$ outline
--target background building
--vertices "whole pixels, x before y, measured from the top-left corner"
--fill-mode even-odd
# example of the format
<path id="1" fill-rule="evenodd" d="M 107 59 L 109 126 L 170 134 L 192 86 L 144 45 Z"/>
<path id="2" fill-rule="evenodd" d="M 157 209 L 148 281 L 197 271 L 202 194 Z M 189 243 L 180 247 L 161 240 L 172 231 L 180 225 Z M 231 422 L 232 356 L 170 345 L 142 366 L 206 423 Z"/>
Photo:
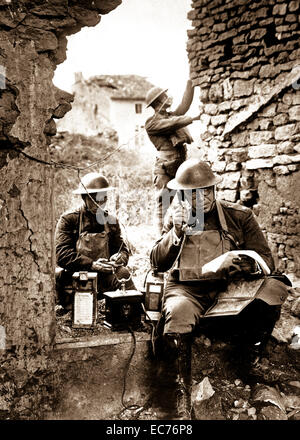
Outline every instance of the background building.
<path id="1" fill-rule="evenodd" d="M 83 77 L 82 73 L 75 73 L 75 82 L 73 86 L 74 100 L 71 111 L 62 119 L 57 122 L 58 131 L 67 131 L 71 133 L 79 133 L 89 136 L 93 136 L 114 130 L 118 133 L 119 144 L 129 143 L 130 146 L 143 146 L 148 140 L 143 129 L 145 121 L 153 112 L 145 107 L 145 101 L 146 93 L 153 86 L 145 78 L 137 75 L 101 75 L 92 77 L 86 80 Z"/>

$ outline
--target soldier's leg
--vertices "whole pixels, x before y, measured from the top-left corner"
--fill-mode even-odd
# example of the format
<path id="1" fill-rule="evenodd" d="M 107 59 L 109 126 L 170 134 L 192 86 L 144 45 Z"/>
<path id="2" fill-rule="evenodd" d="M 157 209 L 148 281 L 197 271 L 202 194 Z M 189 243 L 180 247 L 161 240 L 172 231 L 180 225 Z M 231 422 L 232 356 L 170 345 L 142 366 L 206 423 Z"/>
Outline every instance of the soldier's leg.
<path id="1" fill-rule="evenodd" d="M 167 184 L 172 178 L 166 174 L 159 174 L 154 177 L 155 195 L 155 221 L 157 230 L 161 235 L 165 215 L 167 210 L 171 203 L 175 195 L 175 191 L 167 189 Z"/>
<path id="2" fill-rule="evenodd" d="M 196 298 L 190 295 L 185 287 L 174 283 L 168 283 L 165 293 L 163 309 L 165 320 L 163 335 L 163 343 L 164 349 L 163 354 L 158 371 L 158 385 L 160 385 L 160 392 L 159 396 L 161 405 L 166 404 L 172 412 L 172 402 L 176 409 L 176 419 L 188 420 L 191 419 L 191 387 L 192 383 L 191 372 L 191 355 L 192 331 L 199 320 L 204 309 Z"/>

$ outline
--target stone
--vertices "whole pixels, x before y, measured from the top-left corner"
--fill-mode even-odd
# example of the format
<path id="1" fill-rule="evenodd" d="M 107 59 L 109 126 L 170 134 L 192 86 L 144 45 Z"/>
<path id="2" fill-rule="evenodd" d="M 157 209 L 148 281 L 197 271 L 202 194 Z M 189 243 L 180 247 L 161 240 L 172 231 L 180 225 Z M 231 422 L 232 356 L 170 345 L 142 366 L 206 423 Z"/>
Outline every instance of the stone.
<path id="1" fill-rule="evenodd" d="M 97 25 L 100 21 L 101 19 L 101 15 L 100 17 L 97 11 L 86 10 L 88 9 L 78 6 L 71 6 L 73 7 L 69 7 L 69 13 L 72 17 L 76 19 L 76 21 L 85 26 L 93 26 Z"/>
<path id="2" fill-rule="evenodd" d="M 263 109 L 262 114 L 265 117 L 272 117 L 276 115 L 277 105 L 276 103 L 271 103 L 273 104 L 269 105 Z"/>
<path id="3" fill-rule="evenodd" d="M 290 124 L 286 125 L 276 128 L 274 137 L 275 137 L 276 140 L 289 140 L 291 135 L 295 134 L 297 131 L 297 125 L 295 124 Z"/>
<path id="4" fill-rule="evenodd" d="M 249 147 L 248 152 L 248 157 L 252 159 L 264 157 L 269 157 L 275 155 L 277 151 L 277 146 L 274 144 L 260 144 L 262 145 L 252 146 L 254 147 Z"/>
<path id="5" fill-rule="evenodd" d="M 239 170 L 240 166 L 239 162 L 228 162 L 226 166 L 225 171 L 235 171 Z"/>
<path id="6" fill-rule="evenodd" d="M 205 113 L 209 114 L 210 115 L 216 115 L 218 110 L 218 106 L 215 104 L 206 104 L 205 107 Z"/>
<path id="7" fill-rule="evenodd" d="M 212 115 L 211 122 L 214 126 L 218 126 L 226 123 L 227 119 L 228 119 L 227 115 L 223 114 L 219 114 L 221 115 L 213 116 Z"/>
<path id="8" fill-rule="evenodd" d="M 253 195 L 253 192 L 250 190 L 241 190 L 240 193 L 240 199 L 242 202 L 246 202 L 252 199 Z"/>
<path id="9" fill-rule="evenodd" d="M 238 185 L 239 185 L 240 173 L 239 171 L 235 172 L 222 174 L 222 180 L 219 185 L 219 188 L 224 189 L 237 189 Z"/>
<path id="10" fill-rule="evenodd" d="M 63 117 L 66 113 L 72 109 L 72 108 L 71 104 L 67 103 L 65 103 L 60 105 L 54 110 L 53 117 L 54 118 L 59 119 Z"/>
<path id="11" fill-rule="evenodd" d="M 17 11 L 12 14 L 8 9 L 4 10 L 0 10 L 0 26 L 5 26 L 9 28 L 16 28 L 21 21 L 26 17 L 26 13 Z"/>
<path id="12" fill-rule="evenodd" d="M 229 78 L 227 78 L 223 83 L 223 87 L 224 99 L 226 100 L 230 100 L 232 98 L 233 94 L 233 88 Z"/>
<path id="13" fill-rule="evenodd" d="M 285 20 L 288 22 L 297 22 L 297 18 L 296 14 L 288 14 L 287 16 L 286 14 Z"/>
<path id="14" fill-rule="evenodd" d="M 18 26 L 19 35 L 25 40 L 33 41 L 37 52 L 42 52 L 49 51 L 57 49 L 58 45 L 58 40 L 54 33 L 48 31 L 42 30 L 35 28 L 31 28 L 24 26 Z"/>
<path id="15" fill-rule="evenodd" d="M 283 166 L 283 165 L 281 166 L 277 166 L 273 168 L 274 173 L 280 175 L 284 175 L 289 174 L 290 171 L 289 170 L 287 166 Z"/>
<path id="16" fill-rule="evenodd" d="M 295 120 L 300 121 L 300 105 L 296 105 L 298 106 L 294 106 L 289 109 L 289 117 L 291 121 Z"/>
<path id="17" fill-rule="evenodd" d="M 117 6 L 121 5 L 122 1 L 123 0 L 94 0 L 94 2 L 93 2 L 99 14 L 106 14 L 117 8 Z"/>
<path id="18" fill-rule="evenodd" d="M 271 64 L 266 64 L 268 65 L 264 65 L 260 68 L 259 75 L 260 78 L 274 78 L 279 72 L 279 67 Z"/>
<path id="19" fill-rule="evenodd" d="M 221 172 L 220 173 L 224 171 L 226 166 L 226 161 L 214 161 L 211 167 L 213 171 L 217 172 Z"/>
<path id="20" fill-rule="evenodd" d="M 274 165 L 277 164 L 284 165 L 289 164 L 293 162 L 293 158 L 292 154 L 291 156 L 284 154 L 283 155 L 279 155 L 274 157 L 273 159 L 273 163 Z"/>
<path id="21" fill-rule="evenodd" d="M 291 308 L 291 313 L 295 316 L 299 318 L 300 318 L 300 298 L 297 298 L 294 302 Z"/>
<path id="22" fill-rule="evenodd" d="M 234 81 L 233 89 L 233 93 L 235 97 L 250 96 L 253 92 L 253 81 L 235 80 L 237 81 Z"/>
<path id="23" fill-rule="evenodd" d="M 236 202 L 237 198 L 237 192 L 238 191 L 234 190 L 224 189 L 226 190 L 222 190 L 218 191 L 218 196 L 219 194 L 220 198 L 231 202 Z"/>
<path id="24" fill-rule="evenodd" d="M 299 9 L 299 1 L 297 0 L 292 0 L 294 1 L 290 1 L 289 4 L 288 9 L 289 7 L 289 11 L 294 12 Z"/>
<path id="25" fill-rule="evenodd" d="M 273 11 L 273 15 L 285 15 L 287 10 L 287 4 L 278 4 L 274 6 Z"/>
<path id="26" fill-rule="evenodd" d="M 254 145 L 259 145 L 268 141 L 273 138 L 273 132 L 269 131 L 258 131 L 256 132 L 251 132 L 250 135 L 250 144 L 256 146 Z"/>
<path id="27" fill-rule="evenodd" d="M 289 118 L 287 114 L 285 113 L 281 113 L 279 114 L 273 118 L 273 124 L 276 126 L 285 125 L 289 120 Z"/>
<path id="28" fill-rule="evenodd" d="M 245 163 L 246 169 L 250 170 L 255 169 L 265 168 L 269 168 L 273 167 L 273 161 L 270 159 L 251 159 Z"/>
<path id="29" fill-rule="evenodd" d="M 242 131 L 236 134 L 232 134 L 232 135 L 231 139 L 234 146 L 236 146 L 243 147 L 248 145 L 249 143 L 249 132 L 245 131 Z"/>
<path id="30" fill-rule="evenodd" d="M 278 153 L 286 153 L 284 154 L 292 153 L 294 150 L 294 144 L 292 142 L 286 141 L 282 141 L 284 142 L 279 142 L 277 145 L 277 149 Z"/>
<path id="31" fill-rule="evenodd" d="M 209 99 L 213 102 L 219 102 L 222 100 L 223 96 L 223 89 L 222 85 L 216 84 L 214 84 L 210 87 L 209 92 Z"/>
<path id="32" fill-rule="evenodd" d="M 287 414 L 278 408 L 274 406 L 267 406 L 263 408 L 262 408 L 259 414 L 258 419 L 259 420 L 288 420 Z"/>
<path id="33" fill-rule="evenodd" d="M 233 161 L 240 162 L 244 162 L 248 157 L 248 153 L 247 149 L 243 148 L 235 148 L 231 150 L 230 149 L 231 159 Z"/>

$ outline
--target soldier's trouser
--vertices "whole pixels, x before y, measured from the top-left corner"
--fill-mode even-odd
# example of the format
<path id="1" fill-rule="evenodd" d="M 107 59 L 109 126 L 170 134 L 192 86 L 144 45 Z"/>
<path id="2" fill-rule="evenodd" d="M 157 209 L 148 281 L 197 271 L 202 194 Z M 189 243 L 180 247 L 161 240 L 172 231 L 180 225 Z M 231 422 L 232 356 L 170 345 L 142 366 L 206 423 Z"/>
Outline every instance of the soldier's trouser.
<path id="1" fill-rule="evenodd" d="M 167 210 L 171 203 L 176 193 L 176 190 L 171 190 L 167 188 L 167 183 L 173 178 L 166 174 L 159 174 L 155 176 L 154 180 L 155 192 L 155 221 L 157 229 L 159 234 L 161 234 L 162 229 L 165 215 Z"/>
<path id="2" fill-rule="evenodd" d="M 197 296 L 195 294 L 200 288 L 174 282 L 170 282 L 166 285 L 163 309 L 163 314 L 165 319 L 164 334 L 173 333 L 189 333 L 194 331 L 196 327 L 204 333 L 223 339 L 227 338 L 241 340 L 246 343 L 256 343 L 268 337 L 271 333 L 277 320 L 280 318 L 280 305 L 275 305 L 271 306 L 265 302 L 259 299 L 255 299 L 236 316 L 230 316 L 207 318 L 200 318 L 203 314 L 213 303 L 217 292 L 213 291 Z"/>

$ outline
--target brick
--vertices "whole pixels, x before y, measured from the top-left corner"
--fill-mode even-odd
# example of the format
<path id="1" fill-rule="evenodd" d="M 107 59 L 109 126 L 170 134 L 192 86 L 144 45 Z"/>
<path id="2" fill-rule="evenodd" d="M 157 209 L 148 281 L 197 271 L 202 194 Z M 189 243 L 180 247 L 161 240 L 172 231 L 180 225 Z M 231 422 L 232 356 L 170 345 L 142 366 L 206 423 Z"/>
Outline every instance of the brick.
<path id="1" fill-rule="evenodd" d="M 274 144 L 260 144 L 262 145 L 252 146 L 254 147 L 249 147 L 248 151 L 248 155 L 250 159 L 260 158 L 269 157 L 275 155 L 277 151 L 276 145 Z"/>
<path id="2" fill-rule="evenodd" d="M 251 159 L 245 163 L 246 169 L 250 170 L 255 169 L 267 168 L 271 168 L 273 167 L 273 163 L 271 159 Z"/>
<path id="3" fill-rule="evenodd" d="M 294 106 L 289 109 L 289 117 L 291 121 L 295 120 L 300 121 L 300 105 L 296 106 Z"/>
<path id="4" fill-rule="evenodd" d="M 285 113 L 280 113 L 279 115 L 275 116 L 273 120 L 273 124 L 276 126 L 278 126 L 286 124 L 289 120 L 289 118 L 287 114 Z"/>
<path id="5" fill-rule="evenodd" d="M 250 135 L 250 144 L 253 145 L 259 145 L 266 142 L 271 139 L 272 139 L 273 135 L 274 134 L 270 131 L 261 131 L 257 132 L 251 132 Z"/>
<path id="6" fill-rule="evenodd" d="M 286 125 L 276 128 L 275 133 L 275 139 L 278 140 L 289 140 L 291 135 L 295 134 L 296 132 L 296 124 L 289 124 L 287 125 Z"/>

